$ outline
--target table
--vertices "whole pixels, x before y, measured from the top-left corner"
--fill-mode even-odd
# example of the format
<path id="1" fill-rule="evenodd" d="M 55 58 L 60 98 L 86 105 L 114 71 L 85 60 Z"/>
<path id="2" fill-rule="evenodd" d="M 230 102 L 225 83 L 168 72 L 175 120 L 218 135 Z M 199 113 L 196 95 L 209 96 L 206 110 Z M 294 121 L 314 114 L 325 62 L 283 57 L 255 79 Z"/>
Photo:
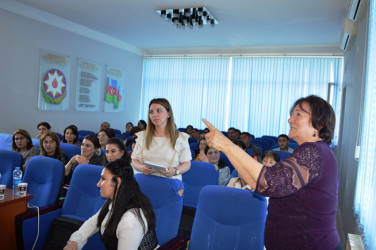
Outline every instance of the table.
<path id="1" fill-rule="evenodd" d="M 12 189 L 7 188 L 5 191 L 5 196 L 4 200 L 0 200 L 0 223 L 1 231 L 0 235 L 1 249 L 17 249 L 16 235 L 15 230 L 15 217 L 19 214 L 27 212 L 27 203 L 28 199 L 32 198 L 32 194 L 28 194 L 25 196 L 16 196 L 12 194 Z"/>

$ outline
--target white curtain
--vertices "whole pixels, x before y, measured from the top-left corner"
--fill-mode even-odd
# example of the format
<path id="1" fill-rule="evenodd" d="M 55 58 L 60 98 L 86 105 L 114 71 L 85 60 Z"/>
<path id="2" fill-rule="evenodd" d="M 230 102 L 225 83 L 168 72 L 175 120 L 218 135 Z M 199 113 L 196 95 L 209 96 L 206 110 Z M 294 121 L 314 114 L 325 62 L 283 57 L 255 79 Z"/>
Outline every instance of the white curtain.
<path id="1" fill-rule="evenodd" d="M 359 162 L 357 176 L 357 183 L 355 192 L 354 207 L 355 212 L 357 215 L 359 224 L 363 232 L 364 240 L 366 244 L 366 249 L 376 249 L 376 201 L 375 197 L 376 189 L 376 107 L 376 5 L 375 0 L 371 0 L 370 16 L 369 23 L 367 68 L 366 84 L 365 91 L 363 119 Z"/>
<path id="2" fill-rule="evenodd" d="M 148 103 L 152 98 L 165 97 L 171 102 L 177 127 L 185 127 L 190 124 L 197 128 L 202 129 L 206 126 L 201 121 L 202 116 L 208 120 L 220 130 L 226 130 L 231 126 L 251 133 L 258 137 L 265 135 L 277 135 L 281 133 L 288 133 L 288 121 L 290 108 L 296 99 L 312 94 L 318 95 L 326 99 L 328 95 L 328 83 L 333 82 L 338 89 L 341 84 L 342 68 L 342 58 L 329 57 L 245 57 L 235 58 L 230 57 L 226 58 L 144 58 L 144 64 L 141 118 L 146 119 L 148 114 Z"/>

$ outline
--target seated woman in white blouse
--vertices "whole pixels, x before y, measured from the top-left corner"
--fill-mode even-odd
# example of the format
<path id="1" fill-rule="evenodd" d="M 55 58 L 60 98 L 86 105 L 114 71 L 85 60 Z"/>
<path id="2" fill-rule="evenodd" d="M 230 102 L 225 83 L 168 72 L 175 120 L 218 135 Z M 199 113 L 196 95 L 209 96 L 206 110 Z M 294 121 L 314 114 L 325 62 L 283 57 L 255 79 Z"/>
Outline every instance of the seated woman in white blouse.
<path id="1" fill-rule="evenodd" d="M 158 245 L 156 235 L 154 230 L 155 226 L 155 216 L 151 205 L 147 197 L 141 192 L 133 174 L 133 170 L 129 163 L 121 158 L 107 164 L 103 170 L 99 181 L 97 185 L 100 189 L 101 196 L 107 198 L 107 200 L 99 211 L 82 225 L 79 230 L 73 233 L 64 250 L 75 249 L 82 249 L 89 237 L 99 231 L 102 241 L 107 249 L 155 249 Z"/>

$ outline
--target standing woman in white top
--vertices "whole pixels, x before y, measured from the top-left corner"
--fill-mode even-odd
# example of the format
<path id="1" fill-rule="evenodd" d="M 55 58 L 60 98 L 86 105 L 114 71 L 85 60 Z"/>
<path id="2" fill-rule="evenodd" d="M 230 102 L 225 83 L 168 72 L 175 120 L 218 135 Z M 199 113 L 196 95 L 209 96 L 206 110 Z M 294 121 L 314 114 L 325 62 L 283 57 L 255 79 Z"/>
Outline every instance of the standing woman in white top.
<path id="1" fill-rule="evenodd" d="M 133 174 L 133 170 L 128 161 L 123 159 L 119 159 L 107 164 L 103 170 L 99 181 L 97 185 L 100 189 L 100 193 L 102 197 L 107 198 L 107 200 L 99 211 L 82 225 L 79 230 L 73 233 L 64 249 L 65 250 L 82 249 L 87 242 L 88 238 L 99 231 L 103 243 L 107 249 L 148 250 L 155 249 L 158 245 L 156 234 L 154 230 L 155 226 L 155 216 L 151 205 L 147 197 L 141 192 Z"/>
<path id="2" fill-rule="evenodd" d="M 167 177 L 175 178 L 182 180 L 181 175 L 190 169 L 192 157 L 188 140 L 189 136 L 185 133 L 181 132 L 176 129 L 172 109 L 170 103 L 165 98 L 158 98 L 150 101 L 149 106 L 148 126 L 145 131 L 142 131 L 136 134 L 137 135 L 136 144 L 132 154 L 132 166 L 138 171 L 146 175 L 152 174 Z M 153 169 L 147 168 L 144 163 L 146 161 L 169 167 L 167 171 L 162 170 L 157 172 Z"/>

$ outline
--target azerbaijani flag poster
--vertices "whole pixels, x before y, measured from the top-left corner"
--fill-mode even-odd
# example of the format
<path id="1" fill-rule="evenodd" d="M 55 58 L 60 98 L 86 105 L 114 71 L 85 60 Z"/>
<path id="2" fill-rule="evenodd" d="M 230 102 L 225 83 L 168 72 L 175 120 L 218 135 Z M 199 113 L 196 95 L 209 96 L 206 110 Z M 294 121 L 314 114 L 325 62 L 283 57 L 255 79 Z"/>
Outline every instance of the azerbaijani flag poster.
<path id="1" fill-rule="evenodd" d="M 125 71 L 119 68 L 110 66 L 107 66 L 107 70 L 106 85 L 104 89 L 105 93 L 105 98 L 104 111 L 107 112 L 119 112 L 123 111 L 124 105 L 124 91 L 125 75 Z"/>

